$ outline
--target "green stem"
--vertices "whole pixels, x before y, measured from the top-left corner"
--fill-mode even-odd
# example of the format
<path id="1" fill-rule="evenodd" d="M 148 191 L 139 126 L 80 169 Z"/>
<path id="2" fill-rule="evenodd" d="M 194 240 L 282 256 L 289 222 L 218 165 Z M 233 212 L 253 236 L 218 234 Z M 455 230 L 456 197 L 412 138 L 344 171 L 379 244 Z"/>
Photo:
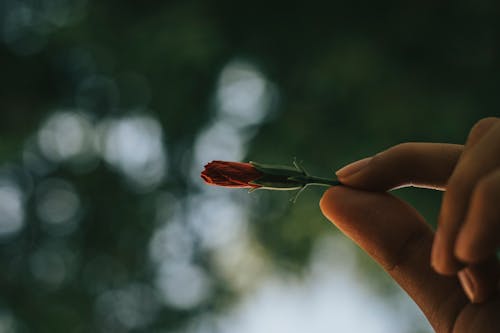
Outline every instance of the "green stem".
<path id="1" fill-rule="evenodd" d="M 334 186 L 341 185 L 341 182 L 337 180 L 319 177 L 311 176 L 302 176 L 300 177 L 294 177 L 292 178 L 296 180 L 305 184 L 303 185 L 310 185 L 329 186 Z"/>

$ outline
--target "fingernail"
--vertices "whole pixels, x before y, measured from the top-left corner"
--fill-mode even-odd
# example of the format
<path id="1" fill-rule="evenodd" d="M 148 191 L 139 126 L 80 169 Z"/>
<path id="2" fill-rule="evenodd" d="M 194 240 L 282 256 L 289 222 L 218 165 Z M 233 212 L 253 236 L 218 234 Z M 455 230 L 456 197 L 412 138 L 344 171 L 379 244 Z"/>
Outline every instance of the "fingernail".
<path id="1" fill-rule="evenodd" d="M 471 302 L 474 302 L 476 297 L 475 296 L 475 287 L 474 280 L 469 272 L 466 268 L 458 273 L 458 277 L 461 284 L 467 296 Z"/>
<path id="2" fill-rule="evenodd" d="M 338 177 L 345 177 L 350 176 L 356 173 L 366 166 L 370 161 L 371 161 L 372 157 L 369 157 L 362 159 L 347 165 L 335 172 Z"/>

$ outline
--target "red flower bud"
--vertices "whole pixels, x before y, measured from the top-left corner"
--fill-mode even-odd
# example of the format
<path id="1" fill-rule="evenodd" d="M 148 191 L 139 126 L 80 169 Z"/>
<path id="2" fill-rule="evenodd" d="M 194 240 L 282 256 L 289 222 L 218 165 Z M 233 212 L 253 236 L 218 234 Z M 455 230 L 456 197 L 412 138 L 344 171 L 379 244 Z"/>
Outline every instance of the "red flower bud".
<path id="1" fill-rule="evenodd" d="M 206 165 L 201 174 L 202 179 L 208 184 L 235 188 L 249 188 L 251 191 L 256 189 L 279 190 L 300 190 L 299 193 L 309 185 L 314 185 L 331 186 L 340 185 L 339 180 L 310 176 L 301 166 L 294 162 L 294 167 L 290 167 L 281 165 L 274 165 L 262 164 L 254 162 L 246 163 L 222 161 L 212 161 Z"/>
<path id="2" fill-rule="evenodd" d="M 252 183 L 265 175 L 249 163 L 233 162 L 221 161 L 212 161 L 206 165 L 204 170 L 202 171 L 201 176 L 206 183 L 214 185 L 237 188 L 258 188 L 263 186 Z"/>

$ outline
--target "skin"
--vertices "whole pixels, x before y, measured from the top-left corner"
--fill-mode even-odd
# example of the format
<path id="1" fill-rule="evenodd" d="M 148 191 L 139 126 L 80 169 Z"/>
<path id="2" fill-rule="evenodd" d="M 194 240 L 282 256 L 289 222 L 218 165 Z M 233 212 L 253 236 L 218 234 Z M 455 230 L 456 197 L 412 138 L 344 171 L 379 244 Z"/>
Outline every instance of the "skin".
<path id="1" fill-rule="evenodd" d="M 464 145 L 432 143 L 404 143 L 388 149 L 361 163 L 363 167 L 353 173 L 338 172 L 339 179 L 346 186 L 335 186 L 326 191 L 320 203 L 321 210 L 327 218 L 378 262 L 418 305 L 426 316 L 436 332 L 500 332 L 500 296 L 497 288 L 500 277 L 500 266 L 496 255 L 500 242 L 500 118 L 485 118 L 474 125 Z M 436 232 L 432 230 L 419 213 L 411 206 L 390 194 L 388 190 L 403 186 L 413 186 L 437 189 L 444 191 Z"/>

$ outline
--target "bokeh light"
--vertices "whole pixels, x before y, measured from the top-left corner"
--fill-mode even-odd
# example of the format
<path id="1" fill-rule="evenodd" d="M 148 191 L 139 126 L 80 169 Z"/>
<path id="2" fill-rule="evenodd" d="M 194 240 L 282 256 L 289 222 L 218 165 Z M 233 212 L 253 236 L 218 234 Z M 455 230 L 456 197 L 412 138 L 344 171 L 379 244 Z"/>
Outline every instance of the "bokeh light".
<path id="1" fill-rule="evenodd" d="M 188 222 L 197 236 L 201 246 L 205 247 L 208 249 L 222 248 L 240 240 L 248 230 L 246 229 L 248 221 L 242 204 L 230 197 L 229 195 L 220 194 L 218 195 L 207 195 L 193 196 L 189 202 L 189 207 Z"/>
<path id="2" fill-rule="evenodd" d="M 142 284 L 131 284 L 124 288 L 120 289 L 106 291 L 101 294 L 96 301 L 95 310 L 100 321 L 104 329 L 115 332 L 126 331 L 143 328 L 154 320 L 159 309 L 159 305 L 154 290 L 149 286 Z"/>
<path id="3" fill-rule="evenodd" d="M 241 160 L 244 155 L 244 139 L 241 134 L 237 129 L 231 127 L 224 123 L 215 122 L 213 125 L 201 132 L 197 139 L 197 143 L 195 147 L 195 161 L 200 163 L 193 163 L 193 173 L 198 177 L 199 169 L 199 165 L 205 163 L 211 159 L 226 160 Z"/>
<path id="4" fill-rule="evenodd" d="M 379 12 L 369 0 L 358 4 L 318 1 L 294 6 L 269 2 L 240 8 L 234 2 L 174 1 L 139 4 L 130 1 L 106 2 L 91 0 L 0 0 L 0 57 L 2 64 L 0 107 L 0 332 L 154 332 L 183 333 L 329 332 L 334 331 L 424 333 L 432 330 L 416 306 L 376 264 L 324 219 L 318 207 L 322 189 L 307 189 L 293 205 L 288 199 L 294 194 L 209 187 L 199 177 L 204 165 L 213 160 L 255 161 L 265 163 L 287 163 L 297 157 L 311 173 L 327 176 L 342 165 L 405 141 L 447 142 L 462 143 L 474 122 L 498 109 L 494 62 L 497 50 L 495 6 L 447 6 L 448 15 L 429 2 L 410 7 L 401 3 Z M 416 207 L 431 224 L 437 219 L 441 193 L 399 189 L 394 193 Z M 467 16 L 469 24 L 455 18 Z"/>
<path id="5" fill-rule="evenodd" d="M 17 233 L 21 230 L 24 224 L 24 219 L 25 215 L 24 210 L 24 203 L 23 192 L 19 186 L 7 179 L 0 179 L 0 239 Z"/>
<path id="6" fill-rule="evenodd" d="M 239 128 L 258 124 L 268 117 L 274 97 L 274 89 L 271 83 L 250 63 L 238 60 L 234 60 L 226 65 L 221 72 L 216 93 L 216 97 L 217 109 L 221 118 L 227 118 L 226 120 Z"/>
<path id="7" fill-rule="evenodd" d="M 3 39 L 7 45 L 9 45 L 11 50 L 21 55 L 27 55 L 38 52 L 44 47 L 47 41 L 47 32 L 46 27 L 43 26 L 43 21 L 31 7 L 23 3 L 19 3 L 12 6 L 5 16 L 3 23 Z"/>
<path id="8" fill-rule="evenodd" d="M 33 253 L 30 259 L 30 266 L 33 276 L 46 287 L 50 289 L 55 289 L 61 287 L 69 277 L 71 273 L 71 265 L 76 264 L 71 262 L 74 258 L 62 248 L 51 246 L 44 246 Z"/>
<path id="9" fill-rule="evenodd" d="M 18 332 L 19 328 L 19 325 L 18 325 L 16 320 L 11 313 L 0 307 L 0 332 L 5 333 L 13 333 Z"/>
<path id="10" fill-rule="evenodd" d="M 79 197 L 74 188 L 71 184 L 61 179 L 47 179 L 38 186 L 36 195 L 37 201 L 36 211 L 40 220 L 44 222 L 47 229 L 53 233 L 63 234 L 71 232 L 76 228 L 81 212 L 81 205 Z"/>
<path id="11" fill-rule="evenodd" d="M 25 56 L 40 52 L 46 46 L 50 34 L 63 27 L 80 22 L 84 17 L 86 13 L 87 0 L 81 0 L 70 1 L 66 0 L 45 0 L 37 1 L 5 0 L 0 9 L 0 18 L 3 40 L 10 50 L 20 55 Z"/>
<path id="12" fill-rule="evenodd" d="M 38 145 L 45 158 L 55 163 L 64 162 L 72 162 L 74 165 L 87 164 L 95 157 L 94 144 L 93 146 L 94 131 L 92 123 L 89 118 L 82 112 L 78 110 L 64 110 L 53 113 L 44 123 L 39 130 L 38 135 Z"/>
<path id="13" fill-rule="evenodd" d="M 157 228 L 150 242 L 150 255 L 153 261 L 158 264 L 164 261 L 173 260 L 177 260 L 185 262 L 189 261 L 193 256 L 195 239 L 187 226 L 178 220 L 172 220 L 161 228 Z"/>
<path id="14" fill-rule="evenodd" d="M 181 309 L 188 309 L 196 307 L 200 305 L 209 298 L 211 291 L 211 281 L 203 269 L 193 263 L 181 261 L 165 261 L 160 265 L 159 272 L 157 277 L 156 284 L 162 296 L 165 303 L 173 307 Z"/>
<path id="15" fill-rule="evenodd" d="M 427 329 L 422 317 L 419 322 L 403 313 L 398 317 L 392 318 L 390 305 L 377 298 L 373 291 L 362 282 L 355 271 L 356 261 L 352 249 L 354 245 L 339 237 L 329 237 L 318 240 L 312 259 L 309 273 L 301 278 L 293 277 L 277 272 L 271 275 L 229 313 L 219 318 L 219 332 L 260 332 L 265 331 L 295 333 L 310 331 L 320 333 L 335 332 L 409 332 Z M 396 297 L 401 298 L 405 296 L 401 292 Z M 353 320 L 353 318 L 363 318 L 363 320 Z"/>
<path id="16" fill-rule="evenodd" d="M 151 189 L 158 186 L 165 176 L 167 171 L 167 157 L 162 128 L 156 119 L 148 116 L 133 115 L 117 119 L 109 119 L 102 122 L 98 130 L 100 135 L 99 145 L 99 149 L 103 157 L 109 164 L 122 173 L 139 189 Z"/>

